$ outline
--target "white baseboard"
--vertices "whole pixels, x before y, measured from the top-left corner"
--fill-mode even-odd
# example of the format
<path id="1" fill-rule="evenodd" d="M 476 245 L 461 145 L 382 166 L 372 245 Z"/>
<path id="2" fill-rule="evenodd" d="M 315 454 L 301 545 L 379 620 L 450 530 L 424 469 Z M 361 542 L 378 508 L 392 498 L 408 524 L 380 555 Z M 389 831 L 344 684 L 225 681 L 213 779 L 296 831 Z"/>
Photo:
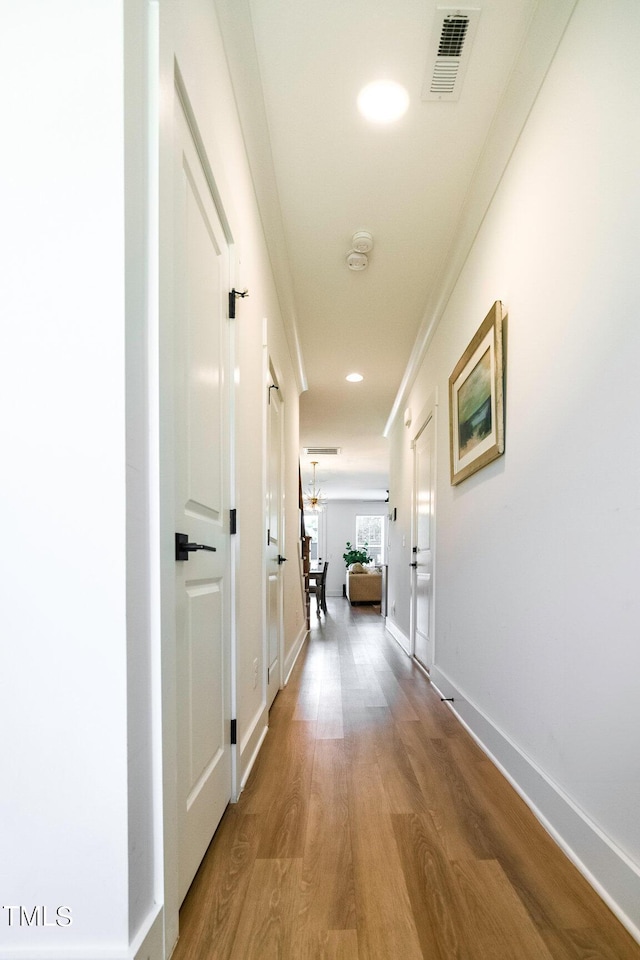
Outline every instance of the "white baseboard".
<path id="1" fill-rule="evenodd" d="M 146 934 L 141 934 L 137 937 L 132 946 L 132 955 L 135 960 L 162 960 L 164 953 L 163 907 L 156 908 L 156 916 L 148 927 Z"/>
<path id="2" fill-rule="evenodd" d="M 455 698 L 453 704 L 447 704 L 481 748 L 504 775 L 548 832 L 635 939 L 640 943 L 640 869 L 586 815 L 566 793 L 556 784 L 504 733 L 477 707 L 469 701 L 444 672 L 435 666 L 431 673 L 431 682 L 443 696 Z"/>
<path id="3" fill-rule="evenodd" d="M 264 704 L 254 717 L 240 743 L 239 756 L 239 781 L 238 793 L 234 799 L 236 803 L 245 786 L 268 730 L 268 710 Z M 308 636 L 307 625 L 303 625 L 290 650 L 285 659 L 284 668 L 284 686 L 288 682 L 291 672 Z"/>
<path id="4" fill-rule="evenodd" d="M 71 945 L 58 948 L 35 946 L 33 941 L 8 947 L 4 944 L 0 945 L 2 960 L 164 960 L 163 907 L 156 905 L 146 919 L 140 932 L 131 945 L 122 947 L 86 946 L 75 947 Z M 61 938 L 67 929 L 61 928 Z M 26 930 L 28 935 L 32 930 Z M 35 928 L 35 933 L 40 932 Z"/>
<path id="5" fill-rule="evenodd" d="M 265 711 L 266 715 L 265 720 L 260 727 L 255 728 L 258 734 L 253 751 L 246 762 L 242 767 L 242 773 L 240 782 L 239 795 L 245 786 L 258 755 L 265 738 L 268 732 L 268 712 Z"/>
<path id="6" fill-rule="evenodd" d="M 290 650 L 285 658 L 284 669 L 284 686 L 288 683 L 292 671 L 299 655 L 303 647 L 308 635 L 308 631 L 305 624 L 301 629 Z"/>
<path id="7" fill-rule="evenodd" d="M 387 617 L 385 619 L 385 628 L 401 647 L 406 654 L 410 656 L 410 639 L 398 628 L 396 624 Z"/>
<path id="8" fill-rule="evenodd" d="M 268 709 L 264 703 L 253 718 L 239 744 L 238 759 L 239 769 L 238 780 L 239 786 L 237 795 L 233 800 L 237 802 L 247 780 L 268 730 Z"/>

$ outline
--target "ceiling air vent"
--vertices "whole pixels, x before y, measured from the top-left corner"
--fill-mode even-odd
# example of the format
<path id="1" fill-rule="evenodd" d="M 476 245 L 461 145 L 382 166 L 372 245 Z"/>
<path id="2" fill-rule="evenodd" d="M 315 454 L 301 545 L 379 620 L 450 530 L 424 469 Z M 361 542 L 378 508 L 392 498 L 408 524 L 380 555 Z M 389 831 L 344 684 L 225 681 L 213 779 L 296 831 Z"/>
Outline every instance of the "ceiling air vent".
<path id="1" fill-rule="evenodd" d="M 335 447 L 305 447 L 303 452 L 307 455 L 315 455 L 319 456 L 332 455 L 337 455 L 341 452 L 341 448 Z"/>
<path id="2" fill-rule="evenodd" d="M 480 9 L 437 8 L 436 15 L 427 65 L 427 71 L 422 93 L 422 100 L 454 101 L 459 99 L 464 75 L 470 55 L 472 42 L 480 13 Z"/>

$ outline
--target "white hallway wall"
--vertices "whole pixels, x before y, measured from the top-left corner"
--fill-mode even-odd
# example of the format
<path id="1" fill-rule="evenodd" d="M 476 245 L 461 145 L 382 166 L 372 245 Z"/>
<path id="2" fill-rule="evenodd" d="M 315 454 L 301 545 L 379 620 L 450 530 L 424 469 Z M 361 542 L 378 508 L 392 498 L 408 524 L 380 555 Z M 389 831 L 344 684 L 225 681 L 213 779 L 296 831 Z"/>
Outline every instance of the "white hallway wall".
<path id="1" fill-rule="evenodd" d="M 630 0 L 580 0 L 556 57 L 428 351 L 407 403 L 416 411 L 438 389 L 435 678 L 467 722 L 484 741 L 560 837 L 637 937 L 640 926 L 640 699 L 636 694 L 640 667 L 638 570 L 640 566 L 640 435 L 636 426 L 640 401 L 637 254 L 640 238 L 640 127 L 629 119 L 640 115 L 640 69 L 634 53 L 640 41 L 640 7 Z M 506 336 L 506 454 L 456 488 L 449 481 L 448 376 L 495 299 L 502 299 L 508 312 Z M 391 434 L 391 501 L 410 509 L 411 459 L 407 431 L 398 421 Z M 397 598 L 395 626 L 409 634 L 408 581 L 402 565 L 390 569 L 390 598 Z M 391 558 L 401 550 L 392 538 Z"/>
<path id="2" fill-rule="evenodd" d="M 125 248 L 125 122 L 138 113 L 144 94 L 139 75 L 131 76 L 125 116 L 123 63 L 132 64 L 124 37 L 122 4 L 108 0 L 90 6 L 69 0 L 50 6 L 28 1 L 4 10 L 0 45 L 3 69 L 13 88 L 5 116 L 5 133 L 13 145 L 2 157 L 3 238 L 1 419 L 3 462 L 0 515 L 11 550 L 3 554 L 1 728 L 16 731 L 2 758 L 3 781 L 0 850 L 0 953 L 3 957 L 88 956 L 97 942 L 107 958 L 125 956 L 132 924 L 137 928 L 153 908 L 154 882 L 149 846 L 152 831 L 150 706 L 148 521 L 146 443 L 135 449 L 146 414 L 145 347 L 140 361 L 145 319 L 145 184 L 127 212 Z M 127 12 L 127 33 L 136 40 L 138 72 L 144 77 L 144 33 L 135 22 L 143 4 L 130 3 Z M 128 183 L 145 152 L 144 123 L 129 142 L 126 163 Z M 27 927 L 4 906 L 39 907 L 49 924 Z M 129 436 L 125 424 L 125 382 L 135 369 L 142 376 L 129 398 Z M 142 264 L 136 279 L 125 284 L 125 254 Z M 72 923 L 60 926 L 55 913 L 62 904 L 70 909 Z M 129 747 L 138 764 L 129 795 Z M 128 723 L 135 713 L 137 728 L 128 740 Z M 125 336 L 128 340 L 130 367 L 125 366 Z"/>

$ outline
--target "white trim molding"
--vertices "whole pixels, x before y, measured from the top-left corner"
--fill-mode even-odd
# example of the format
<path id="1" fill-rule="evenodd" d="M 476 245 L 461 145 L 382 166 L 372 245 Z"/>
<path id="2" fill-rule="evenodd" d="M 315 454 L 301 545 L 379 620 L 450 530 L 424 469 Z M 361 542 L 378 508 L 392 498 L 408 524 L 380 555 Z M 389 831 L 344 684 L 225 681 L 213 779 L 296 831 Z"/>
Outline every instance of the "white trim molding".
<path id="1" fill-rule="evenodd" d="M 240 786 L 235 801 L 236 803 L 245 786 L 269 729 L 268 720 L 268 710 L 264 706 L 257 714 L 240 746 L 240 765 L 241 771 Z M 290 676 L 299 655 L 302 650 L 309 633 L 304 625 L 285 659 L 284 668 L 284 686 L 288 683 Z M 251 752 L 249 758 L 245 763 L 245 757 Z"/>
<path id="2" fill-rule="evenodd" d="M 542 825 L 634 938 L 640 943 L 640 869 L 599 828 L 572 800 L 559 786 L 555 783 L 489 718 L 465 696 L 442 670 L 435 666 L 431 674 L 432 685 L 445 697 L 453 697 L 453 703 L 447 705 L 489 758 L 503 774 L 522 798 Z"/>
<path id="3" fill-rule="evenodd" d="M 268 710 L 264 701 L 249 724 L 247 730 L 241 738 L 238 751 L 238 781 L 231 801 L 236 803 L 244 787 L 268 730 Z"/>
<path id="4" fill-rule="evenodd" d="M 385 619 L 385 628 L 408 656 L 411 656 L 411 648 L 410 639 L 398 628 L 396 624 L 387 617 Z"/>
<path id="5" fill-rule="evenodd" d="M 288 683 L 293 669 L 298 657 L 302 650 L 305 642 L 309 635 L 309 633 L 305 624 L 301 629 L 291 648 L 285 658 L 284 665 L 284 687 Z"/>
<path id="6" fill-rule="evenodd" d="M 247 782 L 268 731 L 268 712 L 265 708 L 260 714 L 257 722 L 252 725 L 251 735 L 244 740 L 241 750 L 241 776 L 239 788 L 233 802 L 237 802 Z M 250 748 L 252 748 L 252 752 L 245 765 L 244 759 Z"/>
<path id="7" fill-rule="evenodd" d="M 163 907 L 156 905 L 146 919 L 134 940 L 128 947 L 107 946 L 69 946 L 57 948 L 51 947 L 36 948 L 38 960 L 163 960 L 164 954 Z M 6 947 L 3 945 L 2 960 L 27 960 L 27 957 L 35 957 L 32 946 L 25 954 L 25 946 Z"/>
<path id="8" fill-rule="evenodd" d="M 133 943 L 131 948 L 133 952 L 134 960 L 159 960 L 163 957 L 164 945 L 164 920 L 162 907 L 156 907 L 154 915 L 150 919 L 146 933 L 140 933 Z"/>

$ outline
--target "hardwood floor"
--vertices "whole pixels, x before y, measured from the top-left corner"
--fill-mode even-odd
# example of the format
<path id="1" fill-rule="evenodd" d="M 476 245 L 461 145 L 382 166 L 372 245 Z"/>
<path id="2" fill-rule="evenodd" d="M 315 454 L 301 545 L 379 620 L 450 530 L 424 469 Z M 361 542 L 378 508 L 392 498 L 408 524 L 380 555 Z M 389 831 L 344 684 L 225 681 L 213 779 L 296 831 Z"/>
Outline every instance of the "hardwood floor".
<path id="1" fill-rule="evenodd" d="M 462 728 L 421 673 L 384 630 L 382 619 L 369 607 L 351 608 L 344 599 L 335 599 L 320 624 L 313 613 L 311 637 L 286 689 L 280 692 L 272 708 L 269 732 L 240 802 L 229 807 L 181 910 L 179 942 L 173 960 L 491 960 L 640 960 L 640 948 L 541 827 L 520 798 Z"/>

